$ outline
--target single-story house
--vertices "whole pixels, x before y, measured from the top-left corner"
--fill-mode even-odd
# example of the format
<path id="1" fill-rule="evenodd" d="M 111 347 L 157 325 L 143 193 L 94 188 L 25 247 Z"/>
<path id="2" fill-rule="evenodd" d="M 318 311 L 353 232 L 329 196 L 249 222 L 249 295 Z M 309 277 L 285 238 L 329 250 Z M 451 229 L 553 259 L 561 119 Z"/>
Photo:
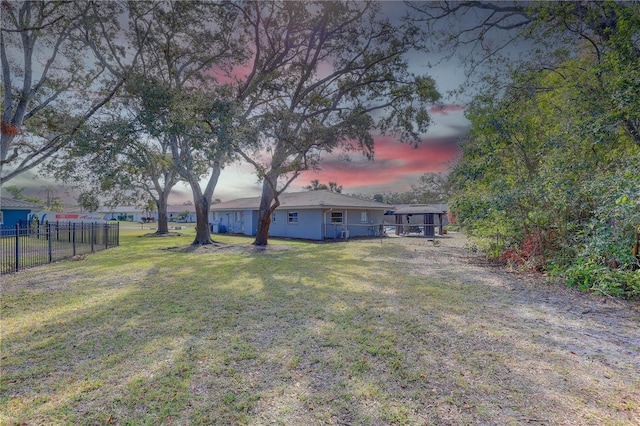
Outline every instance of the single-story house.
<path id="1" fill-rule="evenodd" d="M 0 201 L 0 227 L 5 228 L 11 228 L 22 221 L 23 223 L 27 222 L 32 211 L 37 211 L 42 209 L 42 206 L 35 203 L 22 200 L 17 200 L 3 197 Z"/>
<path id="2" fill-rule="evenodd" d="M 29 216 L 29 221 L 40 223 L 67 222 L 101 222 L 105 220 L 104 215 L 99 214 L 82 212 L 75 208 L 69 208 L 62 212 L 52 211 L 43 211 L 33 212 Z"/>
<path id="3" fill-rule="evenodd" d="M 333 239 L 381 235 L 384 230 L 384 214 L 393 207 L 379 202 L 365 200 L 326 190 L 317 190 L 305 192 L 284 193 L 279 196 L 280 205 L 271 216 L 269 236 L 316 240 Z M 252 197 L 233 200 L 212 205 L 210 210 L 213 214 L 212 233 L 240 233 L 251 236 L 257 235 L 258 213 L 261 197 Z"/>
<path id="4" fill-rule="evenodd" d="M 182 222 L 195 223 L 196 219 L 195 206 L 193 205 L 168 205 L 167 210 L 168 222 Z M 157 217 L 157 212 L 153 212 L 153 216 Z"/>
<path id="5" fill-rule="evenodd" d="M 130 221 L 140 222 L 142 217 L 146 217 L 148 212 L 144 212 L 142 208 L 137 207 L 133 206 L 116 206 L 118 207 L 101 206 L 95 214 L 103 216 L 107 220 Z"/>
<path id="6" fill-rule="evenodd" d="M 148 211 L 140 207 L 131 206 L 105 207 L 100 208 L 96 214 L 103 216 L 109 220 L 129 221 L 138 222 L 143 222 L 142 218 L 152 217 L 155 221 L 159 220 L 157 211 Z M 169 205 L 167 208 L 167 218 L 169 222 L 196 222 L 195 206 L 191 205 Z"/>
<path id="7" fill-rule="evenodd" d="M 448 224 L 447 217 L 448 206 L 445 204 L 434 204 L 420 205 L 416 204 L 414 205 L 404 205 L 396 208 L 389 212 L 395 217 L 395 231 L 396 235 L 418 234 L 430 238 L 434 237 L 437 228 L 440 236 L 444 232 L 443 227 Z"/>

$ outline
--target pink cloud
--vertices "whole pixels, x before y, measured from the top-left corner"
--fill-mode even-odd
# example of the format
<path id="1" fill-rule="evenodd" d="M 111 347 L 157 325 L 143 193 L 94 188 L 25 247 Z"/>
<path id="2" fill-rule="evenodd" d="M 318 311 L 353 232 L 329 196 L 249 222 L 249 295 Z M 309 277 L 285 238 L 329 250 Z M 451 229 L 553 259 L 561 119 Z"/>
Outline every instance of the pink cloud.
<path id="1" fill-rule="evenodd" d="M 212 77 L 216 78 L 219 83 L 223 84 L 227 84 L 234 83 L 239 80 L 242 81 L 246 80 L 246 77 L 251 73 L 252 69 L 251 64 L 246 64 L 244 65 L 235 67 L 229 71 L 216 67 L 211 68 L 208 72 Z"/>
<path id="2" fill-rule="evenodd" d="M 323 183 L 335 182 L 344 187 L 347 192 L 355 188 L 359 191 L 373 192 L 378 191 L 383 192 L 388 188 L 398 188 L 393 190 L 402 191 L 407 189 L 412 183 L 416 183 L 420 175 L 429 172 L 446 172 L 451 164 L 459 157 L 460 152 L 456 142 L 456 138 L 433 138 L 425 139 L 417 149 L 409 145 L 400 143 L 389 137 L 379 137 L 376 141 L 374 161 L 368 161 L 357 153 L 351 155 L 353 161 L 346 161 L 336 156 L 326 158 L 321 165 L 322 169 L 318 172 L 308 171 L 301 174 L 297 181 L 298 186 L 308 185 L 311 180 L 316 179 Z"/>
<path id="3" fill-rule="evenodd" d="M 449 112 L 455 112 L 464 110 L 467 106 L 459 105 L 435 105 L 430 108 L 429 108 L 428 112 L 431 114 L 442 115 L 448 115 Z"/>

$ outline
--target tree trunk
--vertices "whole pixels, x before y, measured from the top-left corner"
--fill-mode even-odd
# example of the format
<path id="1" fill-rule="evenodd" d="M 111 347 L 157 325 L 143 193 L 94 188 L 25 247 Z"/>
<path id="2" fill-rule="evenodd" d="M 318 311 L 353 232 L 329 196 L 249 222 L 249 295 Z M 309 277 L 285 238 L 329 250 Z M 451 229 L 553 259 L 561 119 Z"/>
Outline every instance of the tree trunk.
<path id="1" fill-rule="evenodd" d="M 164 234 L 168 234 L 169 231 L 168 226 L 167 211 L 168 199 L 167 201 L 168 196 L 163 191 L 159 196 L 159 197 L 156 201 L 157 210 L 158 214 L 158 225 L 157 229 L 155 233 L 160 235 Z M 169 190 L 165 192 L 168 194 Z"/>
<path id="2" fill-rule="evenodd" d="M 214 242 L 211 237 L 209 222 L 209 218 L 210 202 L 206 196 L 201 196 L 194 199 L 194 202 L 196 214 L 196 235 L 192 245 L 202 245 L 213 244 Z"/>
<path id="3" fill-rule="evenodd" d="M 263 188 L 259 210 L 258 225 L 255 239 L 252 245 L 261 246 L 266 246 L 268 243 L 268 237 L 271 220 L 271 215 L 275 209 L 279 206 L 279 202 L 273 189 L 269 184 L 268 177 L 263 180 Z M 272 206 L 272 204 L 275 199 L 275 202 Z"/>

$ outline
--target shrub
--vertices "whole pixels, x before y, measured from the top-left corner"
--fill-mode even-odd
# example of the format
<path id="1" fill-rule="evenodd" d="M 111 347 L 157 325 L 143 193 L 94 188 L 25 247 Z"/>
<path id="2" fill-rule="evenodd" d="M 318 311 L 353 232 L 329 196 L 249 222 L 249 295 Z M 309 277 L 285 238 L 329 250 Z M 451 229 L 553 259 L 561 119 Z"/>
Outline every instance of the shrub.
<path id="1" fill-rule="evenodd" d="M 636 299 L 640 298 L 640 270 L 631 270 L 613 269 L 603 265 L 590 261 L 579 261 L 575 264 L 565 269 L 560 275 L 564 277 L 569 286 L 574 286 L 583 291 L 596 292 L 604 295 L 624 297 L 631 299 Z"/>

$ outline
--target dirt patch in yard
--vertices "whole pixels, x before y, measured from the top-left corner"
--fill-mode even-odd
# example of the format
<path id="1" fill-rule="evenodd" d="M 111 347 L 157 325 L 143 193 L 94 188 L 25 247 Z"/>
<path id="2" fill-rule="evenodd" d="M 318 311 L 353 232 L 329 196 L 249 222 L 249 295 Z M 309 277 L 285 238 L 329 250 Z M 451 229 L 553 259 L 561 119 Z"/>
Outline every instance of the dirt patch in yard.
<path id="1" fill-rule="evenodd" d="M 504 410 L 488 415 L 494 419 L 486 424 L 526 423 L 578 425 L 605 424 L 640 425 L 640 303 L 583 293 L 557 282 L 549 282 L 543 275 L 529 271 L 519 271 L 488 261 L 481 255 L 465 249 L 466 239 L 462 234 L 454 233 L 435 240 L 423 240 L 415 238 L 399 238 L 385 239 L 384 244 L 391 248 L 395 245 L 404 247 L 406 255 L 396 259 L 401 269 L 414 276 L 451 283 L 476 304 L 475 310 L 466 306 L 463 312 L 451 312 L 448 321 L 457 332 L 444 344 L 466 357 L 465 366 L 485 363 L 491 374 L 485 377 L 504 388 L 503 399 L 496 404 Z M 508 388 L 522 390 L 527 396 L 528 413 L 516 408 Z M 443 414 L 442 421 L 454 423 L 459 417 L 451 412 L 451 418 Z M 617 414 L 605 418 L 600 411 L 604 406 Z M 438 391 L 455 394 L 457 386 L 449 386 Z M 470 331 L 465 339 L 460 340 L 460 329 Z M 472 408 L 459 405 L 455 407 L 459 413 Z M 485 360 L 487 353 L 499 359 Z M 478 398 L 478 394 L 469 396 L 469 400 Z"/>
<path id="2" fill-rule="evenodd" d="M 234 254 L 242 253 L 247 254 L 284 251 L 293 249 L 292 247 L 287 245 L 271 244 L 264 246 L 258 246 L 247 244 L 228 244 L 215 242 L 215 243 L 203 245 L 174 246 L 163 249 L 183 253 L 236 253 Z"/>
<path id="3" fill-rule="evenodd" d="M 422 246 L 423 258 L 419 256 L 403 260 L 414 269 L 412 273 L 427 277 L 447 279 L 454 277 L 463 284 L 484 284 L 488 294 L 497 298 L 486 300 L 495 302 L 495 306 L 487 306 L 487 315 L 495 315 L 495 319 L 504 323 L 517 322 L 523 327 L 544 328 L 547 334 L 565 335 L 560 346 L 579 356 L 598 356 L 612 365 L 623 360 L 637 366 L 640 373 L 640 302 L 618 299 L 585 293 L 557 282 L 551 282 L 543 275 L 533 271 L 519 271 L 497 263 L 487 261 L 484 256 L 465 250 L 466 240 L 463 234 L 455 233 L 437 240 L 435 246 L 431 240 L 423 243 L 405 239 L 392 239 L 394 243 Z"/>

